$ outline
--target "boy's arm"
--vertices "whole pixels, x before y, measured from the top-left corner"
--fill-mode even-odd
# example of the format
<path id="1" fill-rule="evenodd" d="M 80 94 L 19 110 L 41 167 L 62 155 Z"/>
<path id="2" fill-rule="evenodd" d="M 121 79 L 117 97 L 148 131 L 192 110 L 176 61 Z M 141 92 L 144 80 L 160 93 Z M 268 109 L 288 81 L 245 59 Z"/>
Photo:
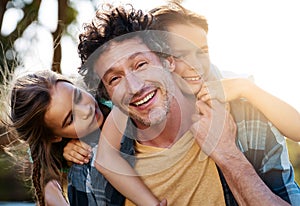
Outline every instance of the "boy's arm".
<path id="1" fill-rule="evenodd" d="M 119 151 L 121 139 L 125 130 L 126 125 L 128 117 L 121 112 L 117 110 L 117 115 L 114 113 L 117 108 L 114 108 L 113 110 L 107 118 L 104 124 L 98 145 L 98 149 L 95 162 L 95 166 L 112 185 L 127 198 L 133 202 L 138 205 L 156 205 L 160 203 L 157 199 L 151 192 L 137 175 L 135 171 L 129 164 L 126 160 L 122 158 Z M 115 118 L 119 118 L 117 120 L 117 126 L 116 123 Z M 137 192 L 139 193 L 137 196 Z"/>
<path id="2" fill-rule="evenodd" d="M 285 102 L 265 91 L 256 85 L 250 80 L 241 78 L 236 78 L 234 79 L 224 79 L 220 82 L 210 83 L 208 82 L 199 93 L 198 97 L 199 97 L 204 101 L 216 98 L 222 101 L 230 101 L 239 98 L 246 98 L 251 104 L 262 112 L 280 131 L 283 135 L 295 141 L 300 141 L 300 113 L 294 108 Z M 221 88 L 224 89 L 216 93 L 215 91 L 216 88 Z"/>

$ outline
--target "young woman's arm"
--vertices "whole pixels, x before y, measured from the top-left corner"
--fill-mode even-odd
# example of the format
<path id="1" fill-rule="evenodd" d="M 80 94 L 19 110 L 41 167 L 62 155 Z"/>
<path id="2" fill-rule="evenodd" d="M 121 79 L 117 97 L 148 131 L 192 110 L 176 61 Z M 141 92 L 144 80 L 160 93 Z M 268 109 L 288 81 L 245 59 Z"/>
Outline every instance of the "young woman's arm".
<path id="1" fill-rule="evenodd" d="M 62 190 L 60 186 L 56 180 L 50 180 L 45 186 L 45 201 L 47 206 L 58 206 L 56 205 L 65 206 L 69 206 L 68 202 L 67 202 L 62 193 Z"/>
<path id="2" fill-rule="evenodd" d="M 198 97 L 203 101 L 216 98 L 222 101 L 230 101 L 239 98 L 246 98 L 250 103 L 261 111 L 280 131 L 283 135 L 295 141 L 300 141 L 300 113 L 290 105 L 276 97 L 268 93 L 256 85 L 248 79 L 238 78 L 233 79 L 224 79 L 219 82 L 209 82 L 204 85 L 198 95 Z M 223 90 L 219 89 L 223 87 Z"/>
<path id="3" fill-rule="evenodd" d="M 98 171 L 102 173 L 107 180 L 120 192 L 128 199 L 135 203 L 137 205 L 158 205 L 161 203 L 159 201 L 151 192 L 137 175 L 135 171 L 129 164 L 120 154 L 120 145 L 121 139 L 125 130 L 128 117 L 121 112 L 116 108 L 114 108 L 107 118 L 104 124 L 99 141 L 98 146 L 97 157 L 96 155 L 95 165 Z M 117 123 L 114 117 L 117 117 Z"/>

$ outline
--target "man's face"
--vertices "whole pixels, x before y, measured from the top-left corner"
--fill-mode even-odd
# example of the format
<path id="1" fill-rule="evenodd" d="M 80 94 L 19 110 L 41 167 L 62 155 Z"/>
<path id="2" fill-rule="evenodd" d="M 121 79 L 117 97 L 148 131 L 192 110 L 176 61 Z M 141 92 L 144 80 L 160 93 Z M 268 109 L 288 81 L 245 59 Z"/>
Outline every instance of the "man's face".
<path id="1" fill-rule="evenodd" d="M 157 55 L 150 51 L 149 49 L 139 38 L 135 37 L 136 38 L 129 39 L 119 42 L 111 42 L 109 46 L 101 55 L 95 63 L 95 67 L 94 68 L 105 87 L 114 104 L 131 117 L 136 123 L 138 127 L 148 127 L 148 126 L 161 123 L 165 118 L 169 110 L 170 103 L 172 96 L 174 84 L 169 71 L 163 67 L 161 62 Z"/>

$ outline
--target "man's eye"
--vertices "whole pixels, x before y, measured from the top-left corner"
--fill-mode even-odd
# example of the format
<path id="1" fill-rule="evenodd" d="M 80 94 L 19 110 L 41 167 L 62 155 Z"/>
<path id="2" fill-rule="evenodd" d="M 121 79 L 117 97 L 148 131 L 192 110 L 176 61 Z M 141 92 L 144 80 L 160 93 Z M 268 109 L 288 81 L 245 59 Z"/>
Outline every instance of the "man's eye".
<path id="1" fill-rule="evenodd" d="M 136 66 L 136 69 L 138 69 L 142 67 L 147 64 L 149 63 L 145 61 L 141 61 L 143 62 L 139 62 Z"/>
<path id="2" fill-rule="evenodd" d="M 117 81 L 119 78 L 118 76 L 113 76 L 115 77 L 110 78 L 109 83 L 110 85 Z"/>

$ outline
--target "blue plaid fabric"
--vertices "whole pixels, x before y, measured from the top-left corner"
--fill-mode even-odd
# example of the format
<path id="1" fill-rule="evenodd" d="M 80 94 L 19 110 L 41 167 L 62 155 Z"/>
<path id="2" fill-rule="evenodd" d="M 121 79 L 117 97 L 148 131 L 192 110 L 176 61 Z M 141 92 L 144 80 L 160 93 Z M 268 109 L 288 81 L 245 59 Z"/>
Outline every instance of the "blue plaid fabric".
<path id="1" fill-rule="evenodd" d="M 244 100 L 239 100 L 231 102 L 231 113 L 233 116 L 237 125 L 237 145 L 255 169 L 259 176 L 272 191 L 286 201 L 293 205 L 300 205 L 300 189 L 294 179 L 294 173 L 293 168 L 289 160 L 288 152 L 285 137 L 268 121 L 264 115 L 246 101 Z"/>
<path id="2" fill-rule="evenodd" d="M 115 189 L 112 186 L 104 177 L 95 167 L 94 163 L 100 131 L 98 130 L 86 137 L 80 139 L 92 147 L 92 157 L 90 162 L 83 165 L 73 164 L 70 169 L 68 175 L 68 195 L 69 201 L 71 206 L 116 206 L 124 204 L 125 198 Z M 131 139 L 124 136 L 121 142 L 120 152 L 124 159 L 126 159 L 133 167 L 134 161 L 134 141 Z"/>

